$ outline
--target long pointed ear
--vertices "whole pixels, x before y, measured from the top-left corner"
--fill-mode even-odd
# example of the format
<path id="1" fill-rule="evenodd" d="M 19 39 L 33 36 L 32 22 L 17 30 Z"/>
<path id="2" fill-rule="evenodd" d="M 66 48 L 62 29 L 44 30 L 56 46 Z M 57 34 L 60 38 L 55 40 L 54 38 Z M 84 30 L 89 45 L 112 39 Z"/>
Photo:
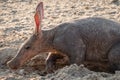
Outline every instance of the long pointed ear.
<path id="1" fill-rule="evenodd" d="M 36 10 L 35 16 L 34 17 L 36 26 L 35 31 L 37 34 L 40 33 L 42 33 L 41 28 L 42 18 L 43 20 L 44 15 L 43 2 L 40 2 L 37 7 Z"/>

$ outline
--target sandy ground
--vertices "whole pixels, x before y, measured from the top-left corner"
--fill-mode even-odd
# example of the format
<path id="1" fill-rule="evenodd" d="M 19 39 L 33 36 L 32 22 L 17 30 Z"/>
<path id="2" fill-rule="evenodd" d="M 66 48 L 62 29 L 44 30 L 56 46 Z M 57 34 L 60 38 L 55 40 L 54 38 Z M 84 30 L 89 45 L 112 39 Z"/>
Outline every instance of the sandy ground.
<path id="1" fill-rule="evenodd" d="M 93 72 L 82 66 L 73 65 L 64 67 L 64 68 L 57 70 L 55 73 L 49 74 L 46 76 L 40 76 L 39 73 L 41 70 L 37 64 L 34 63 L 36 63 L 34 59 L 27 63 L 26 67 L 22 67 L 22 68 L 16 71 L 9 70 L 7 66 L 6 67 L 6 62 L 11 59 L 15 54 L 16 56 L 17 51 L 22 43 L 33 33 L 35 25 L 34 24 L 34 17 L 35 9 L 36 5 L 41 1 L 39 0 L 0 0 L 0 80 L 120 80 L 120 72 L 116 70 L 116 74 L 110 74 L 102 72 Z M 69 21 L 76 19 L 80 19 L 86 17 L 94 17 L 92 16 L 102 17 L 113 20 L 119 22 L 120 22 L 120 1 L 114 0 L 115 1 L 109 0 L 43 0 L 44 4 L 45 13 L 44 20 L 42 24 L 44 29 L 45 28 L 52 28 L 59 24 L 64 22 Z M 43 61 L 42 64 L 43 62 L 43 69 L 44 67 L 44 62 L 45 58 L 44 56 L 40 56 L 39 55 L 40 59 L 36 61 Z M 37 65 L 37 68 L 33 68 L 33 67 Z"/>

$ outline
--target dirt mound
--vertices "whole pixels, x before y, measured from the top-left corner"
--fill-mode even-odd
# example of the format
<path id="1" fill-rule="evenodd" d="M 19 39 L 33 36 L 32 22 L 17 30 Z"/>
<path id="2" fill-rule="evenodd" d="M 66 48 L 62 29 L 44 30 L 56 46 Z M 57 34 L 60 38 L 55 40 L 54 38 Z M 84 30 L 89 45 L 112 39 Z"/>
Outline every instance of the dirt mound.
<path id="1" fill-rule="evenodd" d="M 120 73 L 119 71 L 117 72 L 115 73 L 117 74 L 110 74 L 102 72 L 94 72 L 89 70 L 82 65 L 78 66 L 75 64 L 74 64 L 70 66 L 67 66 L 61 69 L 56 71 L 56 72 L 52 74 L 48 74 L 47 76 L 41 77 L 41 80 L 120 80 L 120 75 L 119 77 Z"/>
<path id="2" fill-rule="evenodd" d="M 74 65 L 67 66 L 63 68 L 58 70 L 51 74 L 47 74 L 46 76 L 41 76 L 37 74 L 38 73 L 34 71 L 30 73 L 27 72 L 23 69 L 18 70 L 16 71 L 4 70 L 4 73 L 3 70 L 0 69 L 0 71 L 2 71 L 0 74 L 2 77 L 0 77 L 0 79 L 5 80 L 120 80 L 120 71 L 116 71 L 116 73 L 115 74 L 111 74 L 102 72 L 97 72 L 91 71 L 86 68 L 82 65 L 78 66 L 76 64 L 72 64 Z"/>

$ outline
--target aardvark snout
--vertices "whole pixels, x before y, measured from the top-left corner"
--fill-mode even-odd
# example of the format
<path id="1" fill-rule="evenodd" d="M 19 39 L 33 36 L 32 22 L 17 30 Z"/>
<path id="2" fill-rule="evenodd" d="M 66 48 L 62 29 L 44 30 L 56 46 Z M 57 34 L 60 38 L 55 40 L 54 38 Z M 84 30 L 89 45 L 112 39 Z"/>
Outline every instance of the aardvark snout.
<path id="1" fill-rule="evenodd" d="M 8 63 L 7 61 L 7 66 L 12 69 L 18 69 L 20 67 L 20 63 L 16 61 L 9 61 Z"/>

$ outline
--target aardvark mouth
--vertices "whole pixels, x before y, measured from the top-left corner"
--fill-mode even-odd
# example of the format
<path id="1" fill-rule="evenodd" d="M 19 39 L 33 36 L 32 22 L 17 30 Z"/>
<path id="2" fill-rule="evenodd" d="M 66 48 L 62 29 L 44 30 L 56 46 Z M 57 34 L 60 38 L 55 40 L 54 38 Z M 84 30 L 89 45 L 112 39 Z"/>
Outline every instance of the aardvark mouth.
<path id="1" fill-rule="evenodd" d="M 12 60 L 10 61 L 8 61 L 7 64 L 8 67 L 15 70 L 19 68 L 21 66 L 19 62 Z"/>

